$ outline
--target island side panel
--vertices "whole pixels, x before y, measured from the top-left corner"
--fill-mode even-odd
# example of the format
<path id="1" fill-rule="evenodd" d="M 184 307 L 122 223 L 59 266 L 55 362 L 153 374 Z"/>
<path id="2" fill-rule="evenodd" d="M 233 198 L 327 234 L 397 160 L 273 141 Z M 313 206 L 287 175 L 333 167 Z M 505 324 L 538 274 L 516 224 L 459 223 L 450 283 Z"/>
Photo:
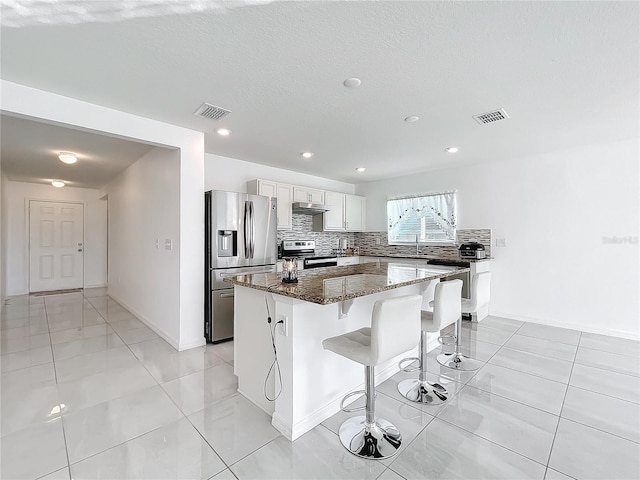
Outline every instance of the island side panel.
<path id="1" fill-rule="evenodd" d="M 273 351 L 267 318 L 265 299 L 266 292 L 236 285 L 234 289 L 234 372 L 238 379 L 238 391 L 256 405 L 270 415 L 274 413 L 274 403 L 267 400 L 264 394 L 264 383 L 273 359 Z M 272 375 L 267 382 L 267 392 L 271 398 L 274 394 L 274 380 Z M 270 305 L 272 319 L 274 314 L 274 304 L 272 299 Z"/>
<path id="2" fill-rule="evenodd" d="M 364 388 L 364 366 L 322 348 L 322 340 L 370 325 L 373 306 L 377 300 L 405 295 L 422 293 L 426 285 L 412 285 L 396 289 L 356 298 L 346 318 L 338 318 L 338 304 L 322 306 L 275 295 L 278 314 L 286 312 L 289 319 L 288 337 L 277 336 L 277 344 L 283 367 L 283 377 L 287 384 L 281 398 L 277 400 L 273 421 L 274 426 L 288 438 L 294 440 L 323 421 L 339 411 L 340 400 L 348 393 Z M 398 372 L 397 362 L 407 356 L 416 356 L 419 338 L 416 338 L 416 347 L 413 351 L 404 353 L 376 368 L 376 385 Z M 434 346 L 437 335 L 433 334 Z"/>

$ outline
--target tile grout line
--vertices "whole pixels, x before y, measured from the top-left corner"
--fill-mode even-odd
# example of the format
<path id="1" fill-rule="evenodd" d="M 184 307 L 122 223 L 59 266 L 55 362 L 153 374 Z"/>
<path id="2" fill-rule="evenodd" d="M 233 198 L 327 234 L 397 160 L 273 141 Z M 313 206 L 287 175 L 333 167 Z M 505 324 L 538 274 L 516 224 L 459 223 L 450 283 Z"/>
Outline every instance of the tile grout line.
<path id="1" fill-rule="evenodd" d="M 220 455 L 207 440 L 202 434 L 195 426 L 191 420 L 174 400 L 171 396 L 167 394 L 161 383 L 153 376 L 147 367 L 135 354 L 131 348 L 131 345 L 127 344 L 122 337 L 120 337 L 119 333 L 114 330 L 114 332 L 123 342 L 135 359 L 147 372 L 156 383 L 156 386 L 160 387 L 160 389 L 165 396 L 169 399 L 180 412 L 182 414 L 182 418 L 169 423 L 165 425 L 160 426 L 149 431 L 150 432 L 145 432 L 133 438 L 124 441 L 105 450 L 96 453 L 77 462 L 76 464 L 80 462 L 92 457 L 100 454 L 112 449 L 120 446 L 130 441 L 148 434 L 159 429 L 163 428 L 172 423 L 175 423 L 185 419 L 189 422 L 201 439 L 206 443 L 225 466 L 225 467 L 231 471 L 228 465 Z M 89 299 L 87 299 L 92 305 L 96 310 L 100 316 L 104 319 L 107 325 L 112 326 L 108 319 L 104 317 L 101 312 L 97 309 Z M 224 469 L 218 472 L 212 476 L 215 476 L 226 469 Z M 145 340 L 148 341 L 154 341 L 157 339 Z M 127 395 L 125 395 L 116 398 L 122 398 Z M 110 298 L 107 294 L 105 298 Z M 128 312 L 128 311 L 124 306 L 123 308 Z M 145 343 L 144 342 L 136 342 L 139 343 Z M 198 413 L 200 410 L 199 411 L 193 413 Z M 179 352 L 176 350 L 177 354 Z M 118 305 L 120 305 L 117 301 Z"/>
<path id="2" fill-rule="evenodd" d="M 49 316 L 46 298 L 42 300 L 44 305 L 45 316 L 47 320 L 47 326 L 49 333 L 49 340 L 51 351 L 55 382 L 58 406 L 60 410 L 60 419 L 67 462 L 67 474 L 70 478 L 71 465 L 70 461 L 69 452 L 69 447 L 67 442 L 65 426 L 64 415 L 63 415 L 58 386 L 58 377 L 54 353 L 53 350 L 53 345 L 51 341 L 51 332 L 49 322 Z"/>
<path id="3" fill-rule="evenodd" d="M 475 433 L 441 418 L 437 417 L 437 419 L 453 427 L 468 433 L 474 436 L 482 439 L 499 447 L 519 456 L 524 458 L 537 464 L 543 467 L 546 467 L 546 465 L 542 463 L 512 449 Z"/>
<path id="4" fill-rule="evenodd" d="M 552 456 L 559 427 L 560 421 L 563 417 L 562 416 L 562 411 L 564 410 L 564 406 L 568 392 L 569 388 L 569 384 L 575 363 L 575 358 L 577 355 L 577 348 L 576 350 L 576 354 L 573 361 L 571 371 L 563 399 L 558 420 L 556 427 L 547 459 L 546 465 L 548 470 L 550 461 Z M 582 331 L 579 336 L 582 337 Z"/>

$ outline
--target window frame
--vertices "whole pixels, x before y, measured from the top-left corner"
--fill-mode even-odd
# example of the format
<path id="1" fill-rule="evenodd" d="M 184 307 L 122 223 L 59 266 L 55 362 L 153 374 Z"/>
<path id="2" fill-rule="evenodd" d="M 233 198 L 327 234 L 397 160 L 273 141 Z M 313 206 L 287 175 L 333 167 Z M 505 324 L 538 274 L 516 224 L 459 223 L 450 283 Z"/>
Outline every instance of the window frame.
<path id="1" fill-rule="evenodd" d="M 387 207 L 387 233 L 388 245 L 400 245 L 441 246 L 457 246 L 457 190 L 448 190 L 450 191 L 434 192 L 409 195 L 388 197 L 386 201 Z M 418 201 L 430 197 L 445 197 L 451 196 L 450 202 L 445 198 L 441 199 L 447 206 L 447 211 L 443 215 L 437 214 L 449 228 L 444 230 L 446 235 L 453 237 L 442 240 L 428 239 L 415 241 L 401 241 L 392 236 L 392 230 L 400 220 L 396 219 L 395 225 L 390 213 L 390 202 L 401 200 L 410 200 L 415 199 Z M 424 204 L 420 204 L 411 208 L 419 207 L 418 211 L 424 208 Z M 435 208 L 429 205 L 432 211 L 436 212 Z"/>

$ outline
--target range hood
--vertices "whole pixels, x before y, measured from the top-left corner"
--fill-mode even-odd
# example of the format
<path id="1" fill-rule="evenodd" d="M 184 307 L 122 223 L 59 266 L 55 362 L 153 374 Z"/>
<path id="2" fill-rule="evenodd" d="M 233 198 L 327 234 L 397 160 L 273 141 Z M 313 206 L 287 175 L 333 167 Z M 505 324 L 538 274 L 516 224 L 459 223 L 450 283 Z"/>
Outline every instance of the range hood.
<path id="1" fill-rule="evenodd" d="M 331 209 L 330 207 L 323 204 L 312 203 L 302 202 L 292 202 L 292 213 L 311 215 L 315 215 L 324 213 L 330 211 Z"/>

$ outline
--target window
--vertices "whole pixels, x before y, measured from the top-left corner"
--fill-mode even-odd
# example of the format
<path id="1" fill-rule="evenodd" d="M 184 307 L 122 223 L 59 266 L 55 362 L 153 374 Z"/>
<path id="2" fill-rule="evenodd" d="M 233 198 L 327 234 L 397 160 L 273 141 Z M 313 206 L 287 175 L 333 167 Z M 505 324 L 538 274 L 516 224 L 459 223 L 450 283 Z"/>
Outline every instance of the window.
<path id="1" fill-rule="evenodd" d="M 389 198 L 387 202 L 388 230 L 388 244 L 413 244 L 417 243 L 440 244 L 456 244 L 456 191 Z"/>

